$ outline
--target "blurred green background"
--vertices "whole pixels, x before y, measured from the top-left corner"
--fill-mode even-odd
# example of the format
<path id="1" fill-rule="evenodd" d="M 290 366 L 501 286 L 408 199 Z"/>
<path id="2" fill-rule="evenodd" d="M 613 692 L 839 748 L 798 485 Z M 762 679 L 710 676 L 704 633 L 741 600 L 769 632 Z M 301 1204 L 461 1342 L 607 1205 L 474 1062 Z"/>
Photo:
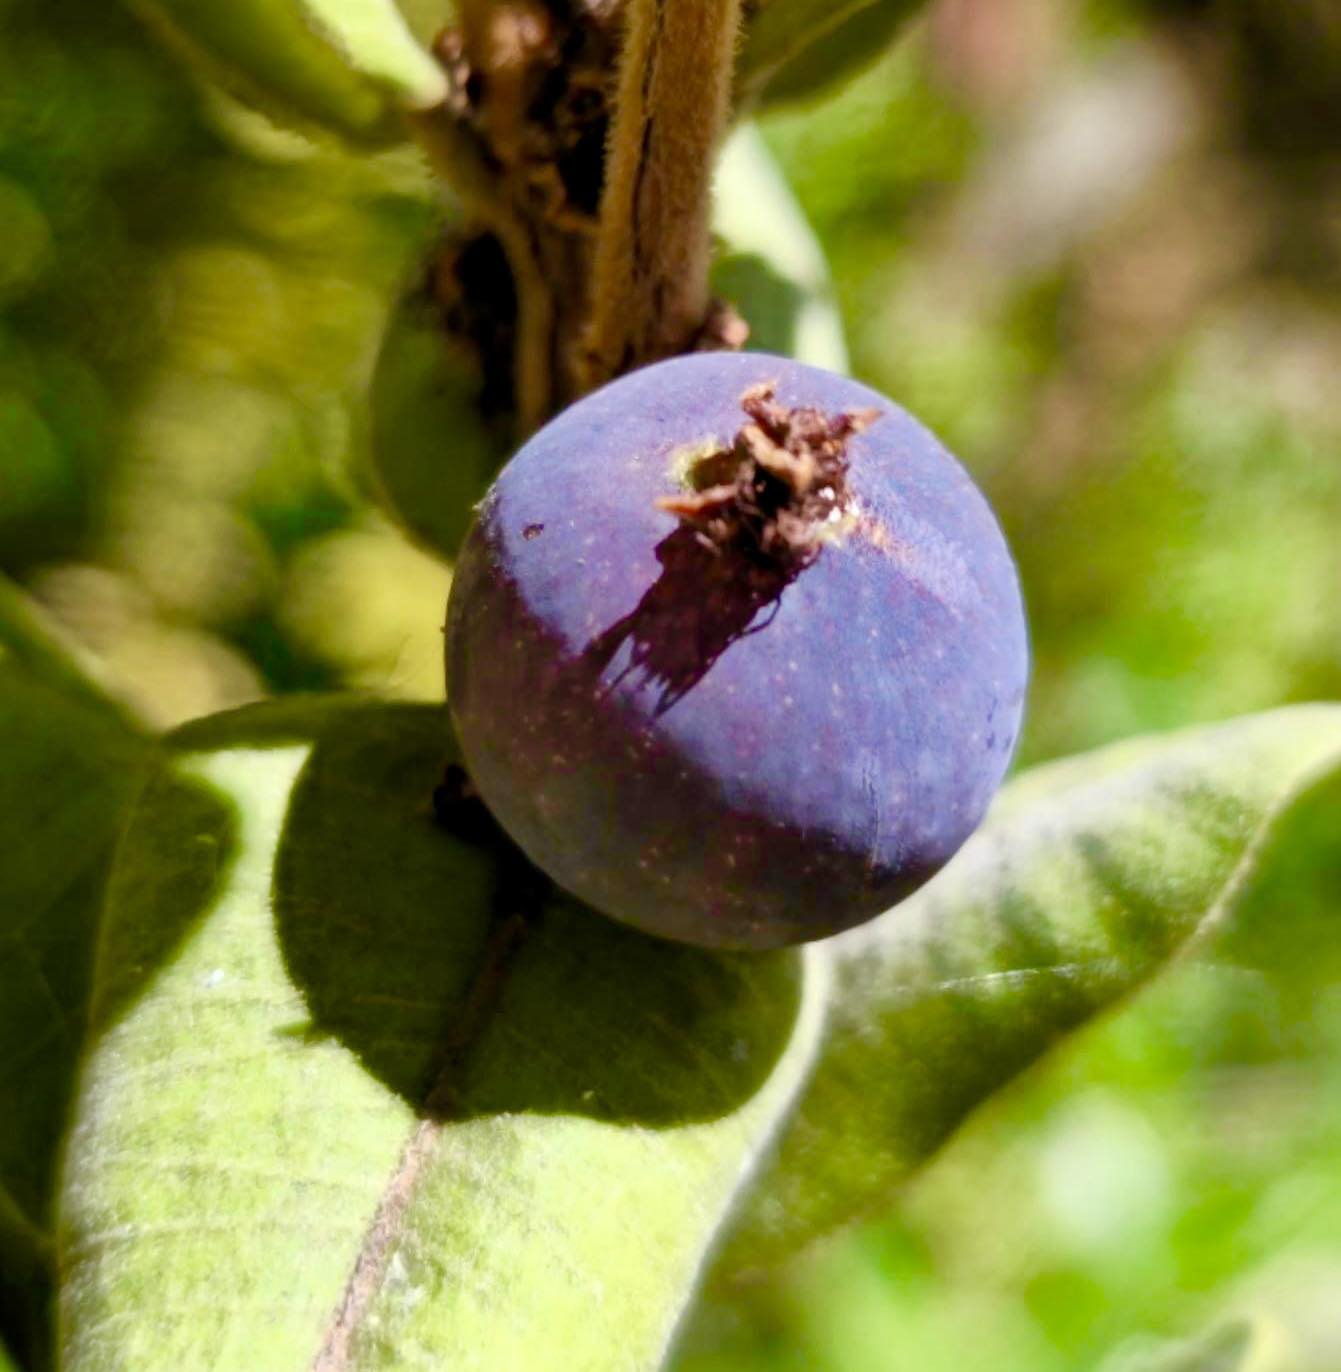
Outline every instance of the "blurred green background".
<path id="1" fill-rule="evenodd" d="M 1312 698 L 1341 698 L 1341 9 L 1324 0 L 940 0 L 894 52 L 825 104 L 770 114 L 762 127 L 829 254 L 857 373 L 923 417 L 974 472 L 993 500 L 1021 564 L 1037 662 L 1021 766 L 1127 735 Z M 353 686 L 416 699 L 441 695 L 439 626 L 450 571 L 371 510 L 356 478 L 368 440 L 367 387 L 383 321 L 435 230 L 434 189 L 413 150 L 355 153 L 281 129 L 190 80 L 120 4 L 0 0 L 0 570 L 25 584 L 109 690 L 158 727 L 274 692 Z M 1341 1369 L 1341 854 L 1321 869 L 1279 850 L 1247 909 L 1204 962 L 1176 967 L 1152 993 L 1062 1050 L 974 1121 L 898 1205 L 769 1281 L 711 1295 L 686 1337 L 679 1372 L 1210 1368 Z M 1322 834 L 1341 801 L 1336 785 L 1311 799 L 1311 820 Z"/>

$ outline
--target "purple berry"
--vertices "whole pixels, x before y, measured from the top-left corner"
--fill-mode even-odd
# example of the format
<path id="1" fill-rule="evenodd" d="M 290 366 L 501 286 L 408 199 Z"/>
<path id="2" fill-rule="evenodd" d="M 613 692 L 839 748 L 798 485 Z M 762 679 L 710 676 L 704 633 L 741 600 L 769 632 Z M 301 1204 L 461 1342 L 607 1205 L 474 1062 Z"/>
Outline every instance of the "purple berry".
<path id="1" fill-rule="evenodd" d="M 771 355 L 712 353 L 673 359 L 626 376 L 572 406 L 535 435 L 504 469 L 481 505 L 457 566 L 446 623 L 449 694 L 465 757 L 481 796 L 527 855 L 561 885 L 607 914 L 654 934 L 702 945 L 762 948 L 823 937 L 873 917 L 912 892 L 946 863 L 978 824 L 1005 771 L 1017 736 L 1028 669 L 1026 628 L 1015 568 L 990 509 L 965 472 L 924 428 L 880 394 L 841 376 Z"/>

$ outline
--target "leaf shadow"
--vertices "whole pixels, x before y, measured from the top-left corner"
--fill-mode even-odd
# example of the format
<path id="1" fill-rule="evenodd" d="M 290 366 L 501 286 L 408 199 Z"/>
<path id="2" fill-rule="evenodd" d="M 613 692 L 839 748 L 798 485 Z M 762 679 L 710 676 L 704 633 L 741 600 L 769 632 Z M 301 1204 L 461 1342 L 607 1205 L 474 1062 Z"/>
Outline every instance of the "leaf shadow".
<path id="1" fill-rule="evenodd" d="M 89 1019 L 90 1037 L 104 1032 L 127 1011 L 213 905 L 237 853 L 238 817 L 232 801 L 206 783 L 181 770 L 160 767 L 148 778 L 120 843 L 107 890 L 103 930 L 98 950 Z"/>
<path id="2" fill-rule="evenodd" d="M 578 1114 L 607 1121 L 663 1127 L 720 1117 L 737 1109 L 761 1087 L 785 1047 L 801 1001 L 801 962 L 796 953 L 724 953 L 668 943 L 622 927 L 554 889 L 541 887 L 524 936 L 489 992 L 487 1014 L 479 1015 L 482 983 L 494 978 L 500 892 L 515 892 L 518 852 L 481 834 L 449 833 L 436 822 L 431 801 L 445 764 L 460 758 L 444 709 L 380 707 L 353 711 L 332 720 L 318 737 L 293 792 L 276 862 L 273 897 L 278 940 L 291 977 L 307 999 L 314 1033 L 343 1042 L 370 1073 L 420 1111 L 461 1117 L 517 1112 Z M 474 1018 L 467 1043 L 460 1041 L 462 1022 Z"/>
<path id="3" fill-rule="evenodd" d="M 0 1196 L 38 1233 L 48 1229 L 54 1172 L 84 1031 L 103 889 L 119 829 L 132 804 L 147 749 L 114 719 L 34 678 L 20 665 L 6 660 L 0 679 L 0 951 L 0 1184 Z M 0 1276 L 5 1267 L 6 1234 L 17 1226 L 0 1218 Z"/>

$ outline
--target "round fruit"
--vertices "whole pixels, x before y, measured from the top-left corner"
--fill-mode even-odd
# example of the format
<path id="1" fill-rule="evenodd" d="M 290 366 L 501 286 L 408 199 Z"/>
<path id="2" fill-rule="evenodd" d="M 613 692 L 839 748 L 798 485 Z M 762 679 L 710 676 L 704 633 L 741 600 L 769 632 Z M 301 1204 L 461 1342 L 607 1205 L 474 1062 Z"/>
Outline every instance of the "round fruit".
<path id="1" fill-rule="evenodd" d="M 707 946 L 763 948 L 823 937 L 871 918 L 910 893 L 943 866 L 976 827 L 1008 764 L 1019 726 L 1029 658 L 1016 570 L 991 511 L 964 471 L 923 427 L 881 395 L 844 377 L 770 355 L 705 353 L 667 361 L 626 376 L 578 402 L 536 434 L 498 475 L 462 547 L 448 608 L 447 659 L 451 705 L 467 764 L 486 805 L 531 859 L 561 885 L 607 914 L 654 934 Z"/>

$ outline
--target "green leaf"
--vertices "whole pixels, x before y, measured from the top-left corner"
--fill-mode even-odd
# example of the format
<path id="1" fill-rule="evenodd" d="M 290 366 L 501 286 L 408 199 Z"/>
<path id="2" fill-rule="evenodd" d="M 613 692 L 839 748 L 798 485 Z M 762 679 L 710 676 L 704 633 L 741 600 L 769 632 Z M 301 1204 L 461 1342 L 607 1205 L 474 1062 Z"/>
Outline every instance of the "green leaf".
<path id="1" fill-rule="evenodd" d="M 1039 771 L 1010 786 L 981 834 L 926 891 L 868 928 L 799 952 L 721 955 L 648 940 L 543 889 L 510 849 L 436 824 L 428 797 L 454 749 L 444 711 L 297 699 L 203 722 L 178 735 L 176 758 L 139 791 L 110 876 L 59 1215 L 62 1357 L 71 1369 L 446 1366 L 659 1368 L 708 1253 L 776 1135 L 780 1144 L 726 1256 L 723 1271 L 773 1260 L 887 1196 L 973 1109 L 1052 1045 L 1133 990 L 1212 928 L 1238 900 L 1264 837 L 1310 783 L 1341 763 L 1341 706 L 1300 707 L 1170 737 L 1145 739 Z"/>
<path id="2" fill-rule="evenodd" d="M 0 961 L 0 1094 L 7 1106 L 0 1114 L 0 1195 L 33 1231 L 44 1231 L 54 1145 L 63 1122 L 64 1097 L 82 1037 L 90 954 L 96 923 L 99 885 L 122 817 L 139 779 L 139 765 L 148 747 L 108 717 L 76 704 L 11 667 L 0 674 L 0 849 L 0 934 L 6 954 Z"/>
<path id="3" fill-rule="evenodd" d="M 1239 900 L 1263 839 L 1305 788 L 1341 762 L 1341 705 L 1293 707 L 1216 726 L 1130 742 L 1027 774 L 1004 791 L 984 827 L 940 876 L 888 916 L 830 942 L 835 992 L 818 1070 L 721 1260 L 722 1275 L 778 1261 L 817 1235 L 880 1204 L 939 1147 L 971 1111 L 1064 1037 L 1136 989 L 1225 918 Z"/>
<path id="4" fill-rule="evenodd" d="M 402 109 L 427 109 L 446 98 L 445 75 L 436 62 L 414 39 L 392 0 L 131 0 L 132 5 L 170 42 L 227 89 L 277 115 L 324 126 L 350 137 L 378 141 L 404 135 L 396 113 Z"/>
<path id="5" fill-rule="evenodd" d="M 907 20 L 920 9 L 922 0 L 850 0 L 837 6 L 824 0 L 763 0 L 752 13 L 748 13 L 743 44 L 737 66 L 738 107 L 767 106 L 813 98 L 874 63 L 898 36 Z"/>
<path id="6" fill-rule="evenodd" d="M 40 1351 L 45 1341 L 55 1171 L 81 1046 L 101 891 L 117 834 L 154 749 L 84 677 L 44 627 L 38 614 L 9 584 L 0 584 L 0 928 L 0 1169 L 0 1331 L 17 1348 Z"/>
<path id="7" fill-rule="evenodd" d="M 129 717 L 91 680 L 85 665 L 76 660 L 74 649 L 62 642 L 39 608 L 14 583 L 0 576 L 0 676 L 13 671 L 29 682 L 39 683 L 54 692 L 103 714 L 116 716 L 126 729 L 133 732 L 135 728 Z"/>
<path id="8" fill-rule="evenodd" d="M 824 961 L 815 954 L 722 955 L 650 941 L 551 893 L 536 899 L 530 871 L 497 845 L 449 833 L 434 822 L 429 796 L 454 748 L 443 710 L 295 702 L 255 709 L 184 730 L 177 763 L 142 792 L 111 876 L 93 995 L 93 1024 L 66 1166 L 60 1231 L 63 1367 L 85 1369 L 460 1368 L 656 1368 L 694 1289 L 706 1251 L 808 1069 L 823 997 Z"/>
<path id="9" fill-rule="evenodd" d="M 1112 1358 L 1105 1361 L 1101 1372 L 1291 1372 L 1302 1367 L 1317 1365 L 1306 1357 L 1285 1328 L 1263 1318 L 1233 1318 L 1192 1339 L 1160 1344 L 1157 1348 L 1122 1349 Z"/>
<path id="10" fill-rule="evenodd" d="M 847 352 L 827 266 L 820 244 L 757 129 L 752 124 L 738 127 L 723 148 L 717 170 L 714 206 L 714 229 L 720 241 L 711 279 L 714 293 L 732 302 L 751 326 L 750 349 L 774 352 L 841 373 L 848 369 Z"/>

